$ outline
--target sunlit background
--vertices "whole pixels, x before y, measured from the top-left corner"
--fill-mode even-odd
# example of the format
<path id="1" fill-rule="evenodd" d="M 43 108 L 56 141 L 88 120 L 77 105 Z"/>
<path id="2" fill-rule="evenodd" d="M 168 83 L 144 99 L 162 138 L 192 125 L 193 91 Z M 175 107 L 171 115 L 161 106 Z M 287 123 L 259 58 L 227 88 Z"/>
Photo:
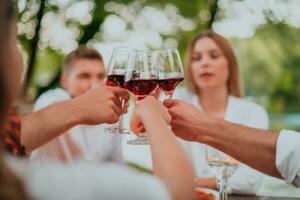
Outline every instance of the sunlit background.
<path id="1" fill-rule="evenodd" d="M 187 0 L 124 0 L 120 1 L 82 0 L 18 0 L 19 15 L 18 20 L 18 28 L 19 41 L 23 51 L 25 64 L 28 70 L 25 80 L 24 96 L 33 102 L 36 97 L 44 91 L 58 85 L 58 78 L 63 57 L 82 43 L 96 48 L 103 56 L 106 64 L 114 46 L 129 46 L 144 49 L 154 49 L 166 47 L 174 47 L 179 49 L 184 60 L 186 46 L 200 30 L 210 28 L 229 39 L 233 46 L 239 61 L 243 83 L 246 92 L 246 96 L 264 106 L 269 112 L 272 128 L 277 129 L 284 127 L 300 130 L 300 87 L 300 0 Z"/>

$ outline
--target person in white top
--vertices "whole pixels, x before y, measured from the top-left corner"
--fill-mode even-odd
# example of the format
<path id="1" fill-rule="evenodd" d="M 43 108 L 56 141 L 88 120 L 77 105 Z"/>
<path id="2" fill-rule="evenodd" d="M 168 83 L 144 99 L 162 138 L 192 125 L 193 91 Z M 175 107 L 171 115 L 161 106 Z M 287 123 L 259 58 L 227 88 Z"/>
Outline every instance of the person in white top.
<path id="1" fill-rule="evenodd" d="M 173 199 L 178 200 L 195 199 L 194 184 L 193 180 L 194 174 L 192 166 L 180 145 L 176 142 L 176 138 L 169 128 L 170 116 L 161 103 L 150 97 L 140 103 L 135 113 L 146 128 L 152 151 L 154 166 L 154 176 L 141 174 L 130 170 L 123 166 L 117 166 L 117 164 L 97 164 L 86 161 L 82 164 L 59 165 L 51 163 L 38 164 L 34 162 L 29 163 L 23 158 L 25 164 L 21 165 L 18 161 L 12 161 L 4 154 L 3 137 L 0 137 L 0 199 L 19 200 L 38 199 L 45 200 L 86 199 L 90 200 L 99 199 L 159 199 L 166 200 Z M 122 113 L 120 97 L 123 97 L 126 103 L 129 99 L 128 91 L 120 88 L 112 88 L 99 85 L 82 95 L 71 100 L 65 101 L 37 112 L 38 114 L 27 119 L 34 119 L 38 116 L 40 125 L 33 124 L 33 128 L 27 120 L 26 130 L 32 130 L 36 134 L 26 135 L 32 142 L 27 141 L 31 150 L 40 145 L 52 137 L 51 133 L 58 129 L 65 130 L 74 123 L 85 122 L 85 124 L 105 123 L 114 123 Z M 0 92 L 1 97 L 0 104 L 0 126 L 1 136 L 8 116 L 8 112 L 16 99 L 21 87 L 22 61 L 16 40 L 17 27 L 14 12 L 14 1 L 8 0 L 1 0 L 0 5 Z M 70 112 L 71 110 L 76 117 L 70 116 L 72 123 L 65 124 L 60 116 Z M 103 108 L 97 112 L 83 104 L 84 100 L 92 105 L 103 104 Z M 64 124 L 64 127 L 46 128 L 55 124 Z M 43 138 L 34 138 L 39 137 L 36 133 L 44 130 L 47 134 L 40 133 Z M 100 91 L 102 97 L 97 95 Z M 89 116 L 88 121 L 85 116 Z M 97 103 L 93 102 L 95 98 Z"/>
<path id="2" fill-rule="evenodd" d="M 31 160 L 44 161 L 69 162 L 79 159 L 83 159 L 100 162 L 110 161 L 115 162 L 122 162 L 121 144 L 122 140 L 121 135 L 105 134 L 103 130 L 106 124 L 92 126 L 82 125 L 76 126 L 70 129 L 63 134 L 37 149 L 31 153 L 30 158 Z M 42 94 L 37 100 L 34 106 L 34 111 L 37 111 L 52 104 L 73 98 L 81 95 L 95 85 L 100 83 L 105 79 L 106 72 L 102 58 L 102 56 L 94 49 L 82 46 L 67 55 L 63 64 L 63 72 L 61 76 L 61 85 L 66 89 L 58 88 L 50 90 Z"/>
<path id="3" fill-rule="evenodd" d="M 220 35 L 210 31 L 206 31 L 200 33 L 191 43 L 188 48 L 185 79 L 188 89 L 177 89 L 173 97 L 181 99 L 193 104 L 209 115 L 224 119 L 228 121 L 247 126 L 256 128 L 267 129 L 269 122 L 266 112 L 262 107 L 252 102 L 243 99 L 243 93 L 240 86 L 239 79 L 239 73 L 238 64 L 233 51 L 228 41 Z M 235 173 L 228 180 L 227 193 L 254 194 L 258 191 L 263 179 L 263 175 L 255 170 L 241 163 L 240 163 Z M 205 155 L 205 145 L 191 142 L 183 142 L 187 150 L 193 161 L 197 174 L 197 180 L 198 186 L 216 189 L 218 186 L 216 178 L 212 174 Z"/>
<path id="4" fill-rule="evenodd" d="M 178 144 L 175 136 L 169 129 L 168 124 L 171 119 L 167 110 L 160 101 L 155 100 L 154 97 L 148 97 L 139 103 L 136 109 L 135 114 L 140 120 L 147 131 L 147 137 L 149 138 L 154 166 L 154 176 L 141 173 L 116 164 L 99 164 L 88 162 L 75 162 L 69 165 L 47 164 L 43 163 L 37 165 L 35 161 L 30 163 L 9 159 L 6 161 L 11 168 L 24 182 L 30 194 L 33 198 L 45 200 L 55 200 L 72 199 L 76 200 L 87 199 L 91 200 L 96 199 L 131 199 L 135 200 L 142 199 L 159 199 L 166 200 L 173 199 L 178 200 L 195 199 L 194 182 L 194 171 L 192 165 L 180 144 Z"/>

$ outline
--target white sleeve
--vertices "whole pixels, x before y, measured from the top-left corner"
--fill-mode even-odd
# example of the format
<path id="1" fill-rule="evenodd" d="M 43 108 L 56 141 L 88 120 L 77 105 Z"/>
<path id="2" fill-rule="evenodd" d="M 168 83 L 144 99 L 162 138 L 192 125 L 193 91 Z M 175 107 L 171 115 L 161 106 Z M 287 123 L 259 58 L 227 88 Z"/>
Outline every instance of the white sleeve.
<path id="1" fill-rule="evenodd" d="M 67 166 L 55 167 L 45 166 L 33 171 L 35 171 L 31 179 L 31 191 L 35 198 L 45 200 L 64 200 L 68 199 L 77 200 L 81 200 L 85 199 L 92 200 L 105 199 L 120 200 L 118 199 L 127 200 L 151 200 L 155 199 L 164 200 L 170 200 L 170 197 L 166 189 L 160 181 L 151 175 L 147 175 L 131 170 L 127 168 L 114 165 L 100 165 L 89 163 L 76 164 Z"/>
<path id="2" fill-rule="evenodd" d="M 300 133 L 294 131 L 282 130 L 279 135 L 277 142 L 276 153 L 276 166 L 279 171 L 281 175 L 287 182 L 296 186 L 296 187 L 300 187 Z"/>

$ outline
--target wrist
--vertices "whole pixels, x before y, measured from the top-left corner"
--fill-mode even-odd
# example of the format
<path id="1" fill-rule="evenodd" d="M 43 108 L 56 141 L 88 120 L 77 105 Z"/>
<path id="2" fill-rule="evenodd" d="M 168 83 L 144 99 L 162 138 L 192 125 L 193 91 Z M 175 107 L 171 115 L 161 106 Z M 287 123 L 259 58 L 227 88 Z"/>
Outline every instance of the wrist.
<path id="1" fill-rule="evenodd" d="M 198 141 L 202 143 L 204 143 L 208 145 L 216 148 L 223 145 L 223 141 L 228 137 L 226 137 L 227 133 L 224 133 L 232 130 L 231 129 L 230 123 L 225 121 L 225 120 L 217 118 L 211 118 L 211 120 L 204 125 L 202 125 L 203 136 L 198 138 Z"/>
<path id="2" fill-rule="evenodd" d="M 211 117 L 208 117 L 205 122 L 198 123 L 196 127 L 197 127 L 196 131 L 198 132 L 196 140 L 198 141 L 198 142 L 210 145 L 214 143 L 216 139 L 216 134 L 218 134 L 221 127 L 223 126 L 222 121 L 223 120 Z"/>
<path id="3" fill-rule="evenodd" d="M 80 110 L 80 105 L 77 105 L 77 100 L 75 99 L 77 98 L 73 99 L 62 102 L 63 105 L 62 106 L 64 109 L 66 113 L 64 114 L 67 116 L 68 120 L 68 125 L 69 123 L 71 127 L 80 124 L 84 124 L 85 120 L 84 111 L 83 113 L 81 108 Z"/>

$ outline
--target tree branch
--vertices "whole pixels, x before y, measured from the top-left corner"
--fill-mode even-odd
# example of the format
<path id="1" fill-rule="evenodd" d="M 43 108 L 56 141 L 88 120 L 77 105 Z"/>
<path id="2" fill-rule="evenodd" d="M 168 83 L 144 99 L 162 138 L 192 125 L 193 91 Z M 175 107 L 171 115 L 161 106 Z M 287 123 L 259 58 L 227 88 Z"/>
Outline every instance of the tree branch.
<path id="1" fill-rule="evenodd" d="M 37 13 L 37 24 L 35 30 L 35 35 L 30 42 L 30 46 L 29 57 L 27 72 L 24 83 L 23 89 L 21 94 L 23 98 L 27 96 L 27 92 L 30 84 L 32 80 L 35 64 L 36 60 L 38 44 L 40 37 L 41 22 L 43 17 L 46 3 L 46 0 L 41 0 L 40 3 L 40 7 Z"/>

